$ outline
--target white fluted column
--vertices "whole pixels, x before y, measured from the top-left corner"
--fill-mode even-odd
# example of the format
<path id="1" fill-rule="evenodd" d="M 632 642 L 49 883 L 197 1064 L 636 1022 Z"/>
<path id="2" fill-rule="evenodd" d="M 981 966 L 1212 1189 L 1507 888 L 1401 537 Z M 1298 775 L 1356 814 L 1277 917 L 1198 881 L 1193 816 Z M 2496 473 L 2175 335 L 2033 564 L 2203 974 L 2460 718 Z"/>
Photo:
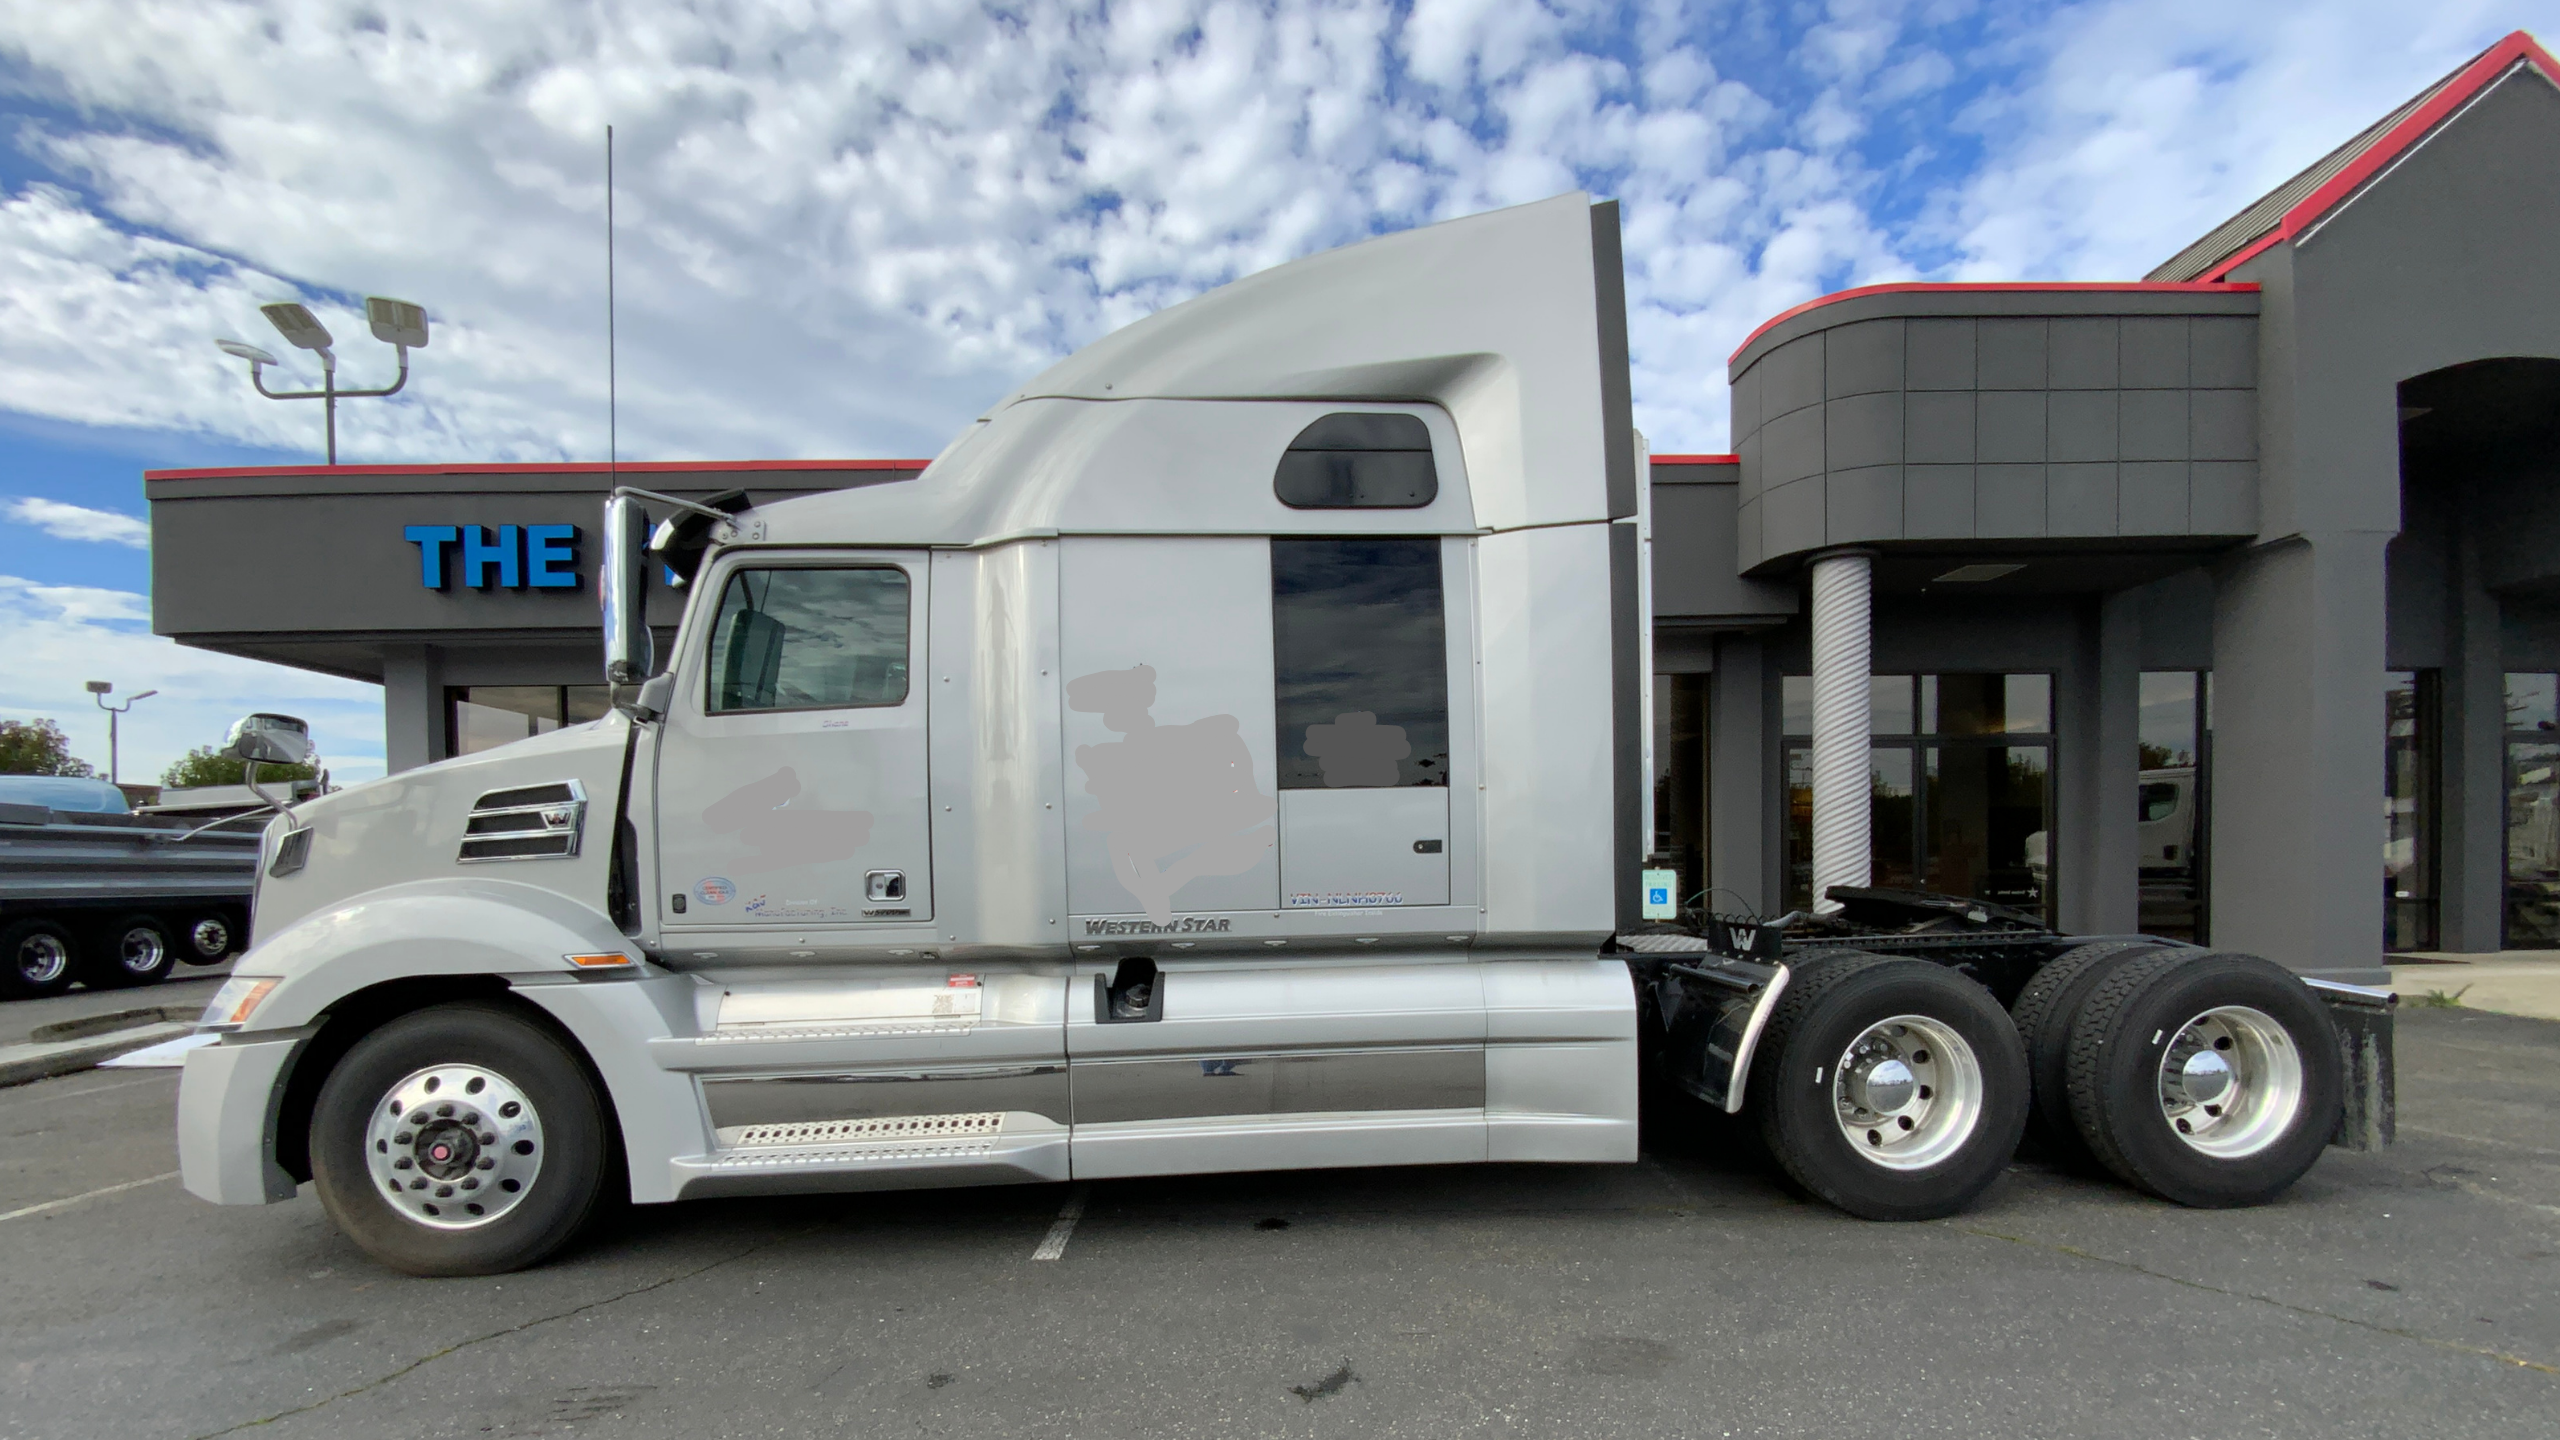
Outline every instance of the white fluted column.
<path id="1" fill-rule="evenodd" d="M 1861 550 L 1820 555 L 1811 564 L 1812 718 L 1812 894 L 1817 912 L 1839 908 L 1823 896 L 1832 885 L 1866 886 L 1871 879 L 1871 554 Z"/>

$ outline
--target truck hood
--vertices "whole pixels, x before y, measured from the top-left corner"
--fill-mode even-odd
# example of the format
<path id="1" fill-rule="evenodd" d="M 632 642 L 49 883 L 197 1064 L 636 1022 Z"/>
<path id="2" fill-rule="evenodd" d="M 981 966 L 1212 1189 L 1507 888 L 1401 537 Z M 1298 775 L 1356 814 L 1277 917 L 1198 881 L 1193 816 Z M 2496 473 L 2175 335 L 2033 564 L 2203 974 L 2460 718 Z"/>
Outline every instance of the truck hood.
<path id="1" fill-rule="evenodd" d="M 602 719 L 404 772 L 305 801 L 269 825 L 252 927 L 258 947 L 304 920 L 372 889 L 441 876 L 502 879 L 551 891 L 603 914 L 625 752 L 634 722 L 618 711 Z M 466 858 L 462 846 L 475 810 L 486 799 L 507 804 L 515 791 L 541 791 L 546 804 L 564 790 L 577 818 L 570 854 Z M 284 838 L 298 829 L 312 832 L 301 868 L 280 876 L 269 873 Z M 257 966 L 255 948 L 240 968 L 250 974 Z"/>

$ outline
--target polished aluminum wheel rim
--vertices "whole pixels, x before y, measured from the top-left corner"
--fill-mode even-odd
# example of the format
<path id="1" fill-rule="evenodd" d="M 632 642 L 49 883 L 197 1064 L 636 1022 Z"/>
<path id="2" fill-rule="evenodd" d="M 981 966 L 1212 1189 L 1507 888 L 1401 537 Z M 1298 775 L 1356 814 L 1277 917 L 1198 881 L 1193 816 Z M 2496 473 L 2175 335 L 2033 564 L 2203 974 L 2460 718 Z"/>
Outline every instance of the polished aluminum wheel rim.
<path id="1" fill-rule="evenodd" d="M 166 954 L 166 941 L 158 930 L 145 926 L 136 926 L 123 934 L 118 941 L 117 962 L 128 972 L 137 976 L 150 974 L 162 964 Z"/>
<path id="2" fill-rule="evenodd" d="M 70 966 L 70 951 L 58 936 L 40 933 L 24 938 L 18 947 L 14 962 L 22 981 L 31 986 L 47 985 L 61 978 Z"/>
<path id="3" fill-rule="evenodd" d="M 1984 1089 L 1980 1065 L 1969 1045 L 1946 1024 L 1920 1015 L 1898 1015 L 1869 1026 L 1846 1048 L 1833 1072 L 1835 1118 L 1852 1148 L 1868 1162 L 1891 1170 L 1920 1170 L 1943 1162 L 1966 1143 L 1980 1122 Z"/>
<path id="4" fill-rule="evenodd" d="M 2226 1006 L 2204 1012 L 2180 1027 L 2163 1053 L 2158 1079 L 2159 1105 L 2174 1134 L 2190 1148 L 2217 1159 L 2239 1159 L 2267 1149 L 2289 1129 L 2302 1105 L 2305 1067 L 2289 1033 L 2269 1015 L 2247 1006 Z"/>
<path id="5" fill-rule="evenodd" d="M 544 1141 L 537 1111 L 521 1089 L 499 1073 L 465 1063 L 424 1068 L 403 1079 L 376 1102 L 365 1142 L 366 1157 L 375 1186 L 405 1218 L 436 1229 L 467 1230 L 494 1222 L 523 1201 L 541 1169 Z"/>
<path id="6" fill-rule="evenodd" d="M 230 933 L 227 923 L 215 918 L 200 919 L 190 930 L 189 938 L 197 953 L 206 957 L 217 958 L 228 953 L 230 946 Z"/>

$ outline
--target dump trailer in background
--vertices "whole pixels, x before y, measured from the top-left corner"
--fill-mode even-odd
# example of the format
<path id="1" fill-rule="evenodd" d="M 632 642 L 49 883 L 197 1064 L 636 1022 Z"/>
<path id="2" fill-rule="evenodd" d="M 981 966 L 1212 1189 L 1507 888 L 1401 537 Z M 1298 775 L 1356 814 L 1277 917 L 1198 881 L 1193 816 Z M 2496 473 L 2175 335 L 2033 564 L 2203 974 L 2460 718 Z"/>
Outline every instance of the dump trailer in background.
<path id="1" fill-rule="evenodd" d="M 104 781 L 46 777 L 0 777 L 0 994 L 18 998 L 58 993 L 80 980 L 95 988 L 157 983 L 178 963 L 214 964 L 244 945 L 259 841 L 255 822 L 189 835 L 196 826 L 181 818 L 131 814 L 121 793 Z"/>

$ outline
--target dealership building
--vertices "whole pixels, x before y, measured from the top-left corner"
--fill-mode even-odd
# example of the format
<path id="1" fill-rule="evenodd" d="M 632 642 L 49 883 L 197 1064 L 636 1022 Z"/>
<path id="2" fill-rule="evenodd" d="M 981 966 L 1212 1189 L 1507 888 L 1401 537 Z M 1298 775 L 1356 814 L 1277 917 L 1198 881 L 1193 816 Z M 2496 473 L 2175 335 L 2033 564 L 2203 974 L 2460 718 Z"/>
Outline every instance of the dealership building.
<path id="1" fill-rule="evenodd" d="M 1729 359 L 1734 455 L 1654 455 L 1650 499 L 1655 647 L 1655 851 L 1716 908 L 1779 912 L 1811 901 L 1811 576 L 1854 573 L 1866 587 L 1872 877 L 2036 910 L 2070 930 L 2183 934 L 2337 976 L 2372 978 L 2388 952 L 2560 947 L 2560 268 L 2550 257 L 2560 226 L 2560 70 L 2522 33 L 2502 41 L 2150 272 L 2119 284 L 1889 284 L 1828 295 L 1769 320 Z M 922 460 L 320 467 L 151 471 L 154 630 L 184 643 L 383 684 L 392 770 L 487 747 L 601 713 L 594 527 L 613 482 L 694 498 L 743 489 L 759 503 L 854 485 L 912 483 Z M 245 578 L 231 556 L 291 553 L 292 583 Z M 678 597 L 660 591 L 652 623 L 672 627 Z"/>

